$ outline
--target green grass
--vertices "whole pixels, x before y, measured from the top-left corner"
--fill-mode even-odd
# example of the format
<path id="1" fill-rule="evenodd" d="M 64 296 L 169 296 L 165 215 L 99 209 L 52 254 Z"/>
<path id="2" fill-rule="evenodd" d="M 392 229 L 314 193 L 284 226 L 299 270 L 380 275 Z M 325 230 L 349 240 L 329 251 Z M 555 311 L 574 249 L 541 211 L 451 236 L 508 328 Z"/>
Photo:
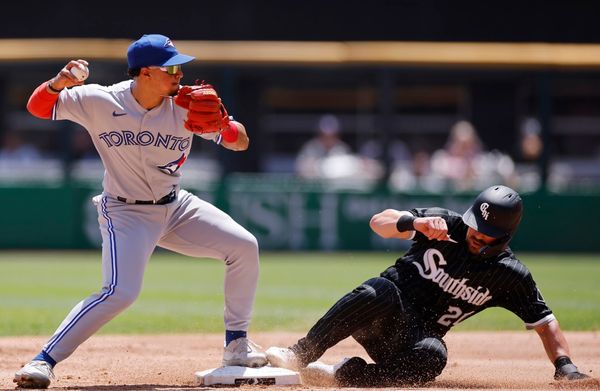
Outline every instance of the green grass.
<path id="1" fill-rule="evenodd" d="M 388 253 L 263 253 L 261 259 L 261 273 L 251 331 L 279 330 L 306 331 L 337 299 L 363 281 L 378 274 L 391 264 L 398 254 Z M 0 252 L 0 335 L 50 335 L 77 302 L 98 289 L 101 283 L 100 252 Z M 147 269 L 142 294 L 133 306 L 103 328 L 101 333 L 138 333 L 217 332 L 223 329 L 223 265 L 218 261 L 206 259 L 193 259 L 166 252 L 157 252 L 153 256 Z M 566 330 L 600 330 L 600 291 L 598 284 L 600 273 L 600 260 L 598 256 L 570 255 L 544 255 L 524 254 L 520 258 L 531 270 L 545 298 Z M 523 328 L 523 323 L 514 315 L 503 309 L 489 309 L 457 326 L 460 330 L 517 330 Z"/>

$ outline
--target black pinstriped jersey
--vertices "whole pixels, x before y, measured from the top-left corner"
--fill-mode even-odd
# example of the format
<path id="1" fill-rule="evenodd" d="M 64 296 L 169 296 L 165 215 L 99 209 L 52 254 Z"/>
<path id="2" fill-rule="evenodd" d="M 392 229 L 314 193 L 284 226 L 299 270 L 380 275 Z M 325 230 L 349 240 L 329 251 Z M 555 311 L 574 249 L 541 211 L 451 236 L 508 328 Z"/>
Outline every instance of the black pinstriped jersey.
<path id="1" fill-rule="evenodd" d="M 555 317 L 546 304 L 529 271 L 515 256 L 508 247 L 495 257 L 483 258 L 472 254 L 467 250 L 466 235 L 468 228 L 463 221 L 461 215 L 449 210 L 440 208 L 412 209 L 411 211 L 416 217 L 440 216 L 446 220 L 450 237 L 458 242 L 430 240 L 417 231 L 414 237 L 414 242 L 405 255 L 398 259 L 396 263 L 381 274 L 395 283 L 401 292 L 403 305 L 421 317 L 430 331 L 442 336 L 453 326 L 488 307 L 502 307 L 514 313 L 525 322 L 526 327 L 531 328 L 551 321 Z"/>

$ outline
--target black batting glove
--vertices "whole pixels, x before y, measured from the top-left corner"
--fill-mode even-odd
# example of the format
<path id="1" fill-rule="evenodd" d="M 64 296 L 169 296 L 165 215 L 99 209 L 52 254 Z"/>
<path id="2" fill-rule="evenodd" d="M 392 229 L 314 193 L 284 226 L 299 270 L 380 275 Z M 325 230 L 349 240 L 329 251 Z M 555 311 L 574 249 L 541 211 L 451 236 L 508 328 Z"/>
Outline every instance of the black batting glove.
<path id="1" fill-rule="evenodd" d="M 555 369 L 554 380 L 561 380 L 565 379 L 570 380 L 577 380 L 589 378 L 590 377 L 579 372 L 577 367 L 573 364 L 570 358 L 566 356 L 559 356 L 554 362 Z"/>

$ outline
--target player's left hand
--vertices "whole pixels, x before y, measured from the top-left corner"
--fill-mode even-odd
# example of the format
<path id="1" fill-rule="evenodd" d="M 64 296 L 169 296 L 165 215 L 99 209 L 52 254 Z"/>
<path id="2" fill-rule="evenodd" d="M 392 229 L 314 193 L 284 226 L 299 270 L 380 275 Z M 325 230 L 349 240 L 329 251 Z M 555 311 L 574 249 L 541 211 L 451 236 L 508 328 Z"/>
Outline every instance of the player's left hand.
<path id="1" fill-rule="evenodd" d="M 580 373 L 578 369 L 572 362 L 569 357 L 562 356 L 556 359 L 554 363 L 556 370 L 555 369 L 554 380 L 579 380 L 591 378 L 589 376 L 584 374 Z"/>
<path id="2" fill-rule="evenodd" d="M 220 133 L 228 127 L 230 121 L 229 116 L 216 91 L 212 85 L 203 83 L 198 86 L 182 86 L 174 100 L 176 104 L 188 110 L 187 117 L 184 124 L 185 128 L 192 132 L 197 134 L 216 133 Z"/>

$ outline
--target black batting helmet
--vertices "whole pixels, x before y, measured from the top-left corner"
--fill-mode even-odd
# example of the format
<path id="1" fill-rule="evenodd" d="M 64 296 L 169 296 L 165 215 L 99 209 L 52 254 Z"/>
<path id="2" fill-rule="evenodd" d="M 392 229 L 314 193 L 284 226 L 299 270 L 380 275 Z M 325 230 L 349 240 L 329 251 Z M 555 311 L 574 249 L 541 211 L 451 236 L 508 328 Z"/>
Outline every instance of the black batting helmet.
<path id="1" fill-rule="evenodd" d="M 500 185 L 496 185 L 485 190 L 479 194 L 472 205 L 463 215 L 463 220 L 468 226 L 477 231 L 494 238 L 499 239 L 497 243 L 508 243 L 517 229 L 522 217 L 523 209 L 522 199 L 516 191 L 508 187 Z"/>

